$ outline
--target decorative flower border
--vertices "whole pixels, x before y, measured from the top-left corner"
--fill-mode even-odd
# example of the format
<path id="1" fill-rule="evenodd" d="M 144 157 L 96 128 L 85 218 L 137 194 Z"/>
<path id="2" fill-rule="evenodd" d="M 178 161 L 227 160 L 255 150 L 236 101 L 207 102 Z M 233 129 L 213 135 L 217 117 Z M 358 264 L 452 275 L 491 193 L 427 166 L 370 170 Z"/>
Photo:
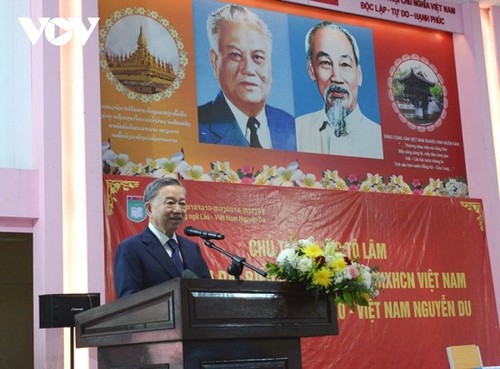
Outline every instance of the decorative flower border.
<path id="1" fill-rule="evenodd" d="M 185 160 L 185 155 L 183 151 L 176 153 L 170 158 L 146 159 L 146 164 L 131 162 L 127 154 L 117 154 L 112 151 L 109 141 L 102 144 L 103 164 L 103 173 L 117 175 L 163 177 L 174 177 L 189 180 L 230 183 L 240 183 L 249 184 L 339 190 L 415 195 L 437 196 L 463 198 L 468 198 L 468 187 L 464 178 L 452 178 L 436 179 L 430 178 L 428 184 L 419 179 L 414 179 L 409 183 L 405 182 L 402 175 L 393 175 L 386 177 L 377 174 L 367 173 L 365 178 L 352 174 L 342 179 L 337 170 L 324 170 L 320 179 L 311 173 L 303 173 L 299 168 L 299 162 L 292 162 L 286 167 L 264 165 L 262 169 L 256 169 L 249 165 L 233 170 L 229 161 L 217 161 L 210 164 L 210 170 L 206 173 L 202 165 L 196 164 L 191 165 Z"/>
<path id="2" fill-rule="evenodd" d="M 447 95 L 447 89 L 444 84 L 444 80 L 442 76 L 438 71 L 435 65 L 431 64 L 427 58 L 414 54 L 409 55 L 405 54 L 400 58 L 396 59 L 393 66 L 390 69 L 390 75 L 387 80 L 388 90 L 388 96 L 392 103 L 392 108 L 402 123 L 406 124 L 411 129 L 420 132 L 431 132 L 442 125 L 443 121 L 447 115 L 448 100 Z M 431 69 L 436 75 L 440 84 L 441 84 L 443 92 L 443 109 L 439 117 L 435 122 L 424 126 L 420 126 L 412 122 L 400 112 L 396 102 L 392 91 L 394 76 L 399 66 L 403 63 L 410 60 L 419 61 Z"/>
<path id="3" fill-rule="evenodd" d="M 156 11 L 148 10 L 142 7 L 132 8 L 131 7 L 115 11 L 104 23 L 104 27 L 100 30 L 99 42 L 100 56 L 100 64 L 107 78 L 115 87 L 118 91 L 125 95 L 130 99 L 145 102 L 156 102 L 172 96 L 175 91 L 180 87 L 182 81 L 185 77 L 185 72 L 188 61 L 187 53 L 177 31 L 171 26 L 168 20 L 159 15 Z M 163 91 L 155 94 L 143 94 L 135 92 L 127 88 L 120 83 L 109 68 L 106 57 L 106 52 L 105 47 L 107 35 L 114 24 L 122 18 L 134 15 L 139 15 L 148 17 L 155 20 L 167 29 L 175 43 L 179 54 L 179 68 L 176 78 L 170 87 Z"/>

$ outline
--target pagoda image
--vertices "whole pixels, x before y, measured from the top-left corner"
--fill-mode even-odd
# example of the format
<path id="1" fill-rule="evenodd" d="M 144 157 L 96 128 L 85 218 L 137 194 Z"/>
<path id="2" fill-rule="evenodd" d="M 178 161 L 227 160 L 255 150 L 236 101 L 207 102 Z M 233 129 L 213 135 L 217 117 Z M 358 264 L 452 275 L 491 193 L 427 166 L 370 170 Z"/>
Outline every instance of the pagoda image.
<path id="1" fill-rule="evenodd" d="M 423 122 L 428 122 L 434 120 L 441 111 L 442 109 L 439 102 L 431 95 L 431 88 L 435 86 L 436 83 L 429 80 L 425 74 L 418 68 L 412 67 L 410 70 L 400 77 L 396 78 L 397 81 L 403 85 L 403 95 L 398 102 L 398 106 L 405 116 L 414 120 L 419 120 Z M 409 110 L 408 105 L 413 108 Z"/>
<path id="2" fill-rule="evenodd" d="M 135 92 L 145 94 L 154 94 L 162 92 L 171 86 L 176 77 L 176 73 L 171 63 L 161 60 L 152 54 L 148 49 L 147 41 L 141 25 L 137 42 L 137 48 L 134 52 L 124 55 L 111 55 L 106 53 L 107 62 L 111 71 L 120 83 L 129 89 Z"/>

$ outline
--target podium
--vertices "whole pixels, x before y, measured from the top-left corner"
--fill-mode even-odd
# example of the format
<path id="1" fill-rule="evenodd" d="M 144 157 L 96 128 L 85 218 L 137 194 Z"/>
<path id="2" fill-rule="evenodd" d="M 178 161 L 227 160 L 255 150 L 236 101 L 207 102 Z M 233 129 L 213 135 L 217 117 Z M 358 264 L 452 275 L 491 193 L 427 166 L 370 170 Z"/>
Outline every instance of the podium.
<path id="1" fill-rule="evenodd" d="M 296 369 L 302 368 L 300 338 L 338 334 L 338 329 L 335 304 L 328 297 L 314 298 L 301 284 L 279 282 L 237 281 L 197 279 L 174 279 L 107 304 L 80 313 L 75 316 L 76 334 L 76 347 L 97 347 L 99 369 Z"/>

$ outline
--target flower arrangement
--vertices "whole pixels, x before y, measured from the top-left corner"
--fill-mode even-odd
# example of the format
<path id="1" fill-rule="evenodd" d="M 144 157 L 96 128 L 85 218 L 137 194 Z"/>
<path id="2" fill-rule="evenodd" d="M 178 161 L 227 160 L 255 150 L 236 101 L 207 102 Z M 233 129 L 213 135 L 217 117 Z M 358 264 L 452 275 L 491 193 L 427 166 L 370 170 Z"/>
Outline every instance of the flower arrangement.
<path id="1" fill-rule="evenodd" d="M 246 184 L 338 190 L 434 196 L 444 196 L 462 198 L 468 197 L 468 187 L 465 179 L 460 178 L 430 179 L 427 185 L 417 178 L 407 184 L 401 175 L 393 175 L 386 177 L 377 174 L 367 173 L 362 177 L 356 174 L 350 174 L 346 178 L 342 178 L 338 170 L 323 170 L 319 179 L 314 173 L 304 173 L 299 167 L 299 161 L 294 161 L 285 166 L 268 165 L 264 164 L 262 168 L 254 168 L 249 165 L 245 165 L 241 168 L 233 169 L 229 161 L 220 161 L 210 162 L 210 168 L 207 172 L 202 165 L 188 163 L 185 159 L 185 154 L 183 150 L 175 153 L 169 158 L 164 157 L 155 159 L 146 158 L 145 163 L 136 163 L 130 160 L 128 155 L 124 153 L 117 154 L 112 150 L 110 140 L 102 142 L 103 173 L 117 175 L 163 177 L 168 176 L 188 180 L 231 183 L 242 183 Z"/>
<path id="2" fill-rule="evenodd" d="M 268 270 L 268 276 L 291 282 L 305 282 L 307 288 L 316 296 L 326 294 L 334 297 L 337 303 L 346 303 L 353 311 L 356 305 L 367 306 L 370 299 L 378 296 L 381 286 L 386 278 L 378 272 L 378 267 L 369 267 L 360 263 L 356 260 L 352 260 L 347 256 L 349 252 L 348 246 L 326 239 L 322 247 L 311 237 L 307 239 L 295 239 L 289 240 L 276 259 L 276 263 L 268 262 L 266 266 Z"/>

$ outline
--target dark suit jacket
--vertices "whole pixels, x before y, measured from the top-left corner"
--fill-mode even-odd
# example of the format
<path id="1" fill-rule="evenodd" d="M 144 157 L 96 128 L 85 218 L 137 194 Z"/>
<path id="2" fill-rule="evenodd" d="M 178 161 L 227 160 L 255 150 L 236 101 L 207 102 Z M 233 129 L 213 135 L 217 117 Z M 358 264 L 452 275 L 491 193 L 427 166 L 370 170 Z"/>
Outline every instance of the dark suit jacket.
<path id="1" fill-rule="evenodd" d="M 198 107 L 199 139 L 200 143 L 206 143 L 227 145 L 244 146 L 248 147 L 249 145 L 225 99 L 221 91 L 213 101 Z M 280 150 L 296 151 L 295 121 L 293 116 L 282 110 L 266 105 L 265 110 L 271 137 L 272 145 L 273 149 Z"/>
<path id="2" fill-rule="evenodd" d="M 118 247 L 115 254 L 114 267 L 114 280 L 117 297 L 128 295 L 153 286 L 171 279 L 181 277 L 170 257 L 158 239 L 147 226 L 144 231 L 123 241 Z M 179 245 L 185 268 L 190 270 L 195 273 L 201 278 L 211 278 L 210 273 L 207 265 L 202 255 L 198 244 L 186 238 L 177 235 Z"/>

